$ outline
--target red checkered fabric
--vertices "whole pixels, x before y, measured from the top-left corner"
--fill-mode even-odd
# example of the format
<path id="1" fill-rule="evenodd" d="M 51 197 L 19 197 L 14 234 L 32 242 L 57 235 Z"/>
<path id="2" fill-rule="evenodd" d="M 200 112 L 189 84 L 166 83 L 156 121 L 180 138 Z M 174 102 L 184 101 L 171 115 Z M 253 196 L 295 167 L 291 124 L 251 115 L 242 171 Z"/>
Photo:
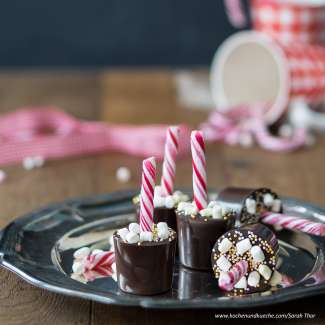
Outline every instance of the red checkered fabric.
<path id="1" fill-rule="evenodd" d="M 325 91 L 325 48 L 321 46 L 310 45 L 294 43 L 290 45 L 281 45 L 287 57 L 291 80 L 291 98 L 303 97 L 309 101 L 317 101 L 324 97 Z"/>
<path id="2" fill-rule="evenodd" d="M 286 43 L 298 41 L 304 43 L 321 44 L 325 44 L 325 6 L 305 5 L 276 0 L 251 0 L 252 16 L 254 29 L 267 34 L 282 42 Z"/>

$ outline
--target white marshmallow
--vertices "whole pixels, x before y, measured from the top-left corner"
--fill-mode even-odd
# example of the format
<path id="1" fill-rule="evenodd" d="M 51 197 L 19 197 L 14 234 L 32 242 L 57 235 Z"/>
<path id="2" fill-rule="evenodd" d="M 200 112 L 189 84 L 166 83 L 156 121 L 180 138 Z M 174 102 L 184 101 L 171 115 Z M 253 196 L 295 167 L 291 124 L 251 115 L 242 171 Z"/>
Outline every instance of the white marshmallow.
<path id="1" fill-rule="evenodd" d="M 79 275 L 83 273 L 84 269 L 84 263 L 80 261 L 75 261 L 72 266 L 72 269 L 73 273 L 78 274 L 79 274 Z"/>
<path id="2" fill-rule="evenodd" d="M 135 243 L 139 242 L 140 239 L 138 234 L 133 232 L 129 232 L 126 236 L 125 240 L 129 243 Z"/>
<path id="3" fill-rule="evenodd" d="M 87 281 L 82 275 L 74 273 L 72 273 L 70 277 L 71 277 L 71 279 L 81 282 L 86 284 L 87 282 Z"/>
<path id="4" fill-rule="evenodd" d="M 218 205 L 218 202 L 216 201 L 210 201 L 208 205 L 208 208 L 212 208 L 217 205 Z"/>
<path id="5" fill-rule="evenodd" d="M 146 241 L 151 242 L 153 240 L 153 236 L 152 232 L 146 231 L 142 231 L 144 232 L 140 232 L 140 240 L 141 242 Z"/>
<path id="6" fill-rule="evenodd" d="M 189 202 L 180 202 L 177 207 L 177 210 L 182 211 L 183 211 L 188 207 L 193 205 Z"/>
<path id="7" fill-rule="evenodd" d="M 111 266 L 113 273 L 116 273 L 116 263 L 114 262 Z"/>
<path id="8" fill-rule="evenodd" d="M 138 223 L 130 223 L 128 228 L 131 233 L 131 231 L 137 234 L 141 233 L 140 232 L 140 227 Z"/>
<path id="9" fill-rule="evenodd" d="M 184 212 L 187 216 L 188 215 L 196 214 L 198 211 L 196 207 L 192 205 L 185 207 Z"/>
<path id="10" fill-rule="evenodd" d="M 90 254 L 90 249 L 87 247 L 84 247 L 80 248 L 74 252 L 73 257 L 76 259 L 82 259 L 86 257 Z"/>
<path id="11" fill-rule="evenodd" d="M 202 217 L 211 217 L 212 215 L 212 209 L 210 208 L 207 208 L 200 210 L 200 213 Z"/>
<path id="12" fill-rule="evenodd" d="M 165 199 L 165 207 L 171 209 L 175 206 L 175 201 L 173 197 L 174 196 L 169 195 L 171 196 L 167 196 Z"/>
<path id="13" fill-rule="evenodd" d="M 245 202 L 246 208 L 248 213 L 253 214 L 257 213 L 256 212 L 256 201 L 254 199 L 248 198 L 247 198 Z"/>
<path id="14" fill-rule="evenodd" d="M 116 172 L 116 177 L 119 182 L 123 183 L 127 183 L 131 178 L 131 172 L 129 168 L 125 167 L 119 167 Z"/>
<path id="15" fill-rule="evenodd" d="M 217 265 L 220 269 L 220 270 L 224 272 L 228 272 L 232 265 L 231 264 L 227 258 L 223 255 L 221 255 L 217 261 Z"/>
<path id="16" fill-rule="evenodd" d="M 274 201 L 274 197 L 269 193 L 265 193 L 267 194 L 264 194 L 263 198 L 263 202 L 266 206 L 270 207 L 272 206 Z"/>
<path id="17" fill-rule="evenodd" d="M 263 262 L 265 260 L 265 256 L 262 250 L 259 246 L 256 245 L 251 248 L 250 252 L 254 261 L 258 263 Z"/>
<path id="18" fill-rule="evenodd" d="M 92 254 L 97 254 L 105 252 L 104 251 L 100 249 L 94 249 L 92 252 Z"/>
<path id="19" fill-rule="evenodd" d="M 44 157 L 40 156 L 36 156 L 33 158 L 34 162 L 34 166 L 37 167 L 42 167 L 44 165 L 45 161 Z"/>
<path id="20" fill-rule="evenodd" d="M 216 206 L 213 206 L 212 211 L 212 218 L 215 219 L 222 219 L 223 214 L 222 207 L 218 205 L 214 205 Z"/>
<path id="21" fill-rule="evenodd" d="M 163 228 L 158 229 L 160 228 L 158 228 L 157 234 L 158 232 L 158 237 L 163 240 L 168 238 L 169 236 L 169 231 L 167 227 L 167 229 Z"/>
<path id="22" fill-rule="evenodd" d="M 160 230 L 167 230 L 168 232 L 168 224 L 165 222 L 159 222 L 157 225 L 157 229 Z"/>
<path id="23" fill-rule="evenodd" d="M 154 197 L 153 204 L 154 202 L 154 207 L 165 207 L 165 197 L 159 196 L 160 195 L 155 195 Z"/>
<path id="24" fill-rule="evenodd" d="M 260 266 L 259 264 L 258 270 L 261 275 L 262 275 L 265 280 L 269 280 L 271 277 L 272 273 L 271 269 L 266 265 L 262 264 Z"/>
<path id="25" fill-rule="evenodd" d="M 122 240 L 126 240 L 126 237 L 129 232 L 128 228 L 121 228 L 123 229 L 119 229 L 117 232 L 117 233 L 121 238 Z"/>
<path id="26" fill-rule="evenodd" d="M 273 274 L 270 280 L 270 284 L 271 286 L 275 286 L 279 284 L 281 284 L 282 280 L 282 276 L 276 269 L 273 273 Z"/>
<path id="27" fill-rule="evenodd" d="M 234 287 L 238 289 L 246 289 L 247 287 L 247 280 L 245 276 L 243 276 L 235 285 Z"/>
<path id="28" fill-rule="evenodd" d="M 186 202 L 190 200 L 190 198 L 187 194 L 183 194 L 180 199 L 179 201 L 183 201 Z"/>
<path id="29" fill-rule="evenodd" d="M 34 168 L 35 166 L 34 158 L 32 157 L 27 157 L 23 159 L 23 168 L 26 170 L 30 170 Z"/>
<path id="30" fill-rule="evenodd" d="M 231 247 L 232 247 L 232 242 L 227 238 L 225 238 L 219 243 L 218 248 L 218 249 L 222 254 L 228 252 Z"/>
<path id="31" fill-rule="evenodd" d="M 254 271 L 250 273 L 248 277 L 248 281 L 247 281 L 249 286 L 253 287 L 257 287 L 257 284 L 258 286 L 260 280 L 260 276 L 258 272 L 256 271 Z"/>
<path id="32" fill-rule="evenodd" d="M 281 210 L 281 205 L 282 207 L 281 200 L 279 199 L 275 199 L 272 206 L 272 211 L 275 212 L 280 212 Z"/>
<path id="33" fill-rule="evenodd" d="M 236 251 L 237 255 L 242 255 L 246 252 L 251 249 L 252 246 L 250 241 L 247 237 L 246 239 L 239 241 L 236 245 L 237 253 Z"/>

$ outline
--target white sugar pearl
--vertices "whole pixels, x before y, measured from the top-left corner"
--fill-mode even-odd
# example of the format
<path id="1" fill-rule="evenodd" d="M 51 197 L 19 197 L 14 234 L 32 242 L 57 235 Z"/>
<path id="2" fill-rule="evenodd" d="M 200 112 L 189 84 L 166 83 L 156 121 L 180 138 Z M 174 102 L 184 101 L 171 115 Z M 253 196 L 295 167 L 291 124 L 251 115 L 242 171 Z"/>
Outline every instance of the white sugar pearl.
<path id="1" fill-rule="evenodd" d="M 257 284 L 258 286 L 260 280 L 260 276 L 258 272 L 256 271 L 254 271 L 250 273 L 248 277 L 248 281 L 247 281 L 249 286 L 253 287 L 257 287 Z"/>
<path id="2" fill-rule="evenodd" d="M 256 201 L 254 200 L 255 199 L 247 198 L 245 203 L 246 207 L 248 213 L 253 214 L 257 213 L 256 212 Z"/>
<path id="3" fill-rule="evenodd" d="M 92 251 L 92 254 L 99 254 L 104 252 L 104 251 L 100 249 L 96 249 Z"/>
<path id="4" fill-rule="evenodd" d="M 26 170 L 30 170 L 34 168 L 35 166 L 34 160 L 33 157 L 27 157 L 23 159 L 23 168 Z"/>
<path id="5" fill-rule="evenodd" d="M 264 204 L 269 207 L 271 207 L 272 206 L 274 201 L 274 197 L 269 193 L 265 193 L 267 194 L 264 194 L 263 199 Z"/>
<path id="6" fill-rule="evenodd" d="M 72 269 L 73 273 L 78 274 L 82 274 L 84 270 L 84 263 L 80 261 L 75 261 L 72 266 Z"/>
<path id="7" fill-rule="evenodd" d="M 218 205 L 217 201 L 210 201 L 208 205 L 208 208 L 212 208 L 217 205 Z"/>
<path id="8" fill-rule="evenodd" d="M 246 252 L 251 249 L 252 246 L 250 241 L 247 237 L 246 239 L 239 241 L 236 245 L 236 251 L 237 255 L 242 255 Z"/>
<path id="9" fill-rule="evenodd" d="M 175 205 L 175 201 L 173 197 L 174 196 L 167 196 L 165 199 L 165 207 L 169 209 L 172 209 Z"/>
<path id="10" fill-rule="evenodd" d="M 82 259 L 86 257 L 90 254 L 90 249 L 87 247 L 82 247 L 75 251 L 73 255 L 75 259 Z"/>
<path id="11" fill-rule="evenodd" d="M 259 246 L 256 245 L 251 248 L 250 252 L 254 261 L 258 263 L 263 262 L 265 260 L 265 256 L 262 250 Z"/>
<path id="12" fill-rule="evenodd" d="M 137 234 L 141 233 L 140 232 L 140 227 L 138 223 L 130 223 L 128 228 L 131 233 L 131 231 Z"/>
<path id="13" fill-rule="evenodd" d="M 212 211 L 212 218 L 215 219 L 222 219 L 223 211 L 222 212 L 222 207 L 218 205 L 214 205 L 216 206 L 213 206 Z"/>
<path id="14" fill-rule="evenodd" d="M 212 215 L 212 210 L 211 208 L 208 208 L 200 210 L 200 213 L 202 217 L 211 217 Z"/>
<path id="15" fill-rule="evenodd" d="M 1 183 L 5 180 L 7 176 L 5 172 L 2 170 L 0 170 L 0 183 Z"/>
<path id="16" fill-rule="evenodd" d="M 126 236 L 126 240 L 127 242 L 133 244 L 131 243 L 135 243 L 139 242 L 140 239 L 138 234 L 133 232 L 129 232 Z"/>
<path id="17" fill-rule="evenodd" d="M 119 229 L 117 232 L 117 233 L 121 238 L 122 240 L 126 240 L 126 237 L 129 232 L 128 228 L 121 228 L 123 229 Z"/>
<path id="18" fill-rule="evenodd" d="M 272 273 L 271 269 L 266 265 L 262 264 L 260 266 L 259 264 L 258 270 L 261 275 L 262 275 L 265 280 L 269 280 L 271 277 Z"/>
<path id="19" fill-rule="evenodd" d="M 246 289 L 247 287 L 247 280 L 245 276 L 244 276 L 235 284 L 235 288 L 238 289 Z"/>
<path id="20" fill-rule="evenodd" d="M 225 238 L 219 243 L 218 248 L 218 249 L 222 254 L 228 252 L 231 247 L 232 247 L 232 242 L 227 238 Z"/>
<path id="21" fill-rule="evenodd" d="M 220 269 L 220 270 L 224 272 L 228 272 L 232 265 L 231 264 L 227 258 L 223 255 L 221 255 L 217 261 L 217 265 Z"/>
<path id="22" fill-rule="evenodd" d="M 146 231 L 142 231 L 144 232 L 140 232 L 140 240 L 141 242 L 146 241 L 151 242 L 153 240 L 153 236 L 152 232 Z"/>
<path id="23" fill-rule="evenodd" d="M 165 207 L 165 197 L 159 196 L 160 195 L 155 195 L 154 198 L 154 202 L 153 200 L 154 206 L 154 207 L 158 208 L 159 207 Z"/>
<path id="24" fill-rule="evenodd" d="M 158 227 L 157 231 L 158 229 L 157 234 L 158 232 L 158 237 L 163 240 L 168 238 L 169 236 L 169 230 L 164 228 L 160 228 L 160 230 Z"/>
<path id="25" fill-rule="evenodd" d="M 116 177 L 119 182 L 123 183 L 127 183 L 131 178 L 131 172 L 129 168 L 125 167 L 119 167 L 116 171 Z"/>
<path id="26" fill-rule="evenodd" d="M 270 280 L 270 284 L 271 286 L 275 286 L 279 284 L 281 284 L 282 280 L 282 276 L 276 269 L 273 273 L 273 274 Z"/>
<path id="27" fill-rule="evenodd" d="M 281 210 L 281 208 L 282 204 L 280 199 L 275 199 L 272 206 L 272 211 L 275 212 L 280 212 Z"/>

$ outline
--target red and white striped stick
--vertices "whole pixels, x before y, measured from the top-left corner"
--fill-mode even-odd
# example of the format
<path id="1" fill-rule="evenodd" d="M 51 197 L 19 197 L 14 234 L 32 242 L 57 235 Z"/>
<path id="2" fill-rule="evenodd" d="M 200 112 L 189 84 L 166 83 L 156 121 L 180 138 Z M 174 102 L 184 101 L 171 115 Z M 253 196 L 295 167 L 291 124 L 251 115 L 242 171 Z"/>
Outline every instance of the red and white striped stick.
<path id="1" fill-rule="evenodd" d="M 280 226 L 286 229 L 296 230 L 318 236 L 325 236 L 325 224 L 311 221 L 307 219 L 302 218 L 295 216 L 290 216 L 285 214 L 269 212 L 265 212 L 261 214 L 261 221 L 267 224 L 276 226 Z"/>
<path id="2" fill-rule="evenodd" d="M 231 291 L 239 280 L 246 274 L 248 269 L 248 265 L 247 261 L 243 260 L 240 261 L 233 265 L 232 269 L 228 272 L 227 273 L 223 273 L 219 278 L 218 284 L 221 289 L 227 291 Z"/>
<path id="3" fill-rule="evenodd" d="M 174 186 L 174 182 L 176 170 L 176 159 L 178 151 L 178 145 L 180 128 L 177 126 L 172 126 L 167 129 L 165 146 L 164 159 L 162 170 L 161 184 L 162 192 L 162 196 L 172 195 Z"/>
<path id="4" fill-rule="evenodd" d="M 155 183 L 156 179 L 156 161 L 154 157 L 143 160 L 142 183 L 140 197 L 140 211 L 139 215 L 140 223 L 140 231 L 152 231 L 152 228 L 154 221 L 153 215 L 154 211 L 154 207 L 153 203 Z"/>
<path id="5" fill-rule="evenodd" d="M 83 273 L 84 277 L 88 280 L 93 280 L 96 278 L 108 276 L 112 276 L 113 272 L 112 268 L 112 264 L 115 263 L 115 256 L 114 252 L 110 251 L 106 252 L 102 252 L 97 254 L 89 254 L 85 260 L 84 272 Z"/>
<path id="6" fill-rule="evenodd" d="M 206 168 L 205 147 L 205 143 L 203 137 L 202 131 L 192 131 L 191 136 L 192 165 L 193 171 L 193 189 L 194 201 L 196 206 L 199 211 L 206 208 L 208 196 L 207 195 L 207 183 Z"/>

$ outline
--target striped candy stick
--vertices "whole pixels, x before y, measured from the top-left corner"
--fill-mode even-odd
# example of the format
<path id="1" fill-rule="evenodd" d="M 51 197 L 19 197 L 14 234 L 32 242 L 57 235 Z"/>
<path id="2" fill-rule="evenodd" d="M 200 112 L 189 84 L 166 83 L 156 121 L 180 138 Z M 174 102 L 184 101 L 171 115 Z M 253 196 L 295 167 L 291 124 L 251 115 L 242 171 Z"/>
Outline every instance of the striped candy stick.
<path id="1" fill-rule="evenodd" d="M 248 265 L 247 261 L 243 260 L 242 260 L 234 264 L 232 268 L 229 272 L 223 273 L 220 275 L 218 283 L 220 288 L 223 290 L 227 291 L 231 291 L 239 280 L 246 274 L 248 269 Z"/>
<path id="2" fill-rule="evenodd" d="M 111 269 L 112 265 L 115 261 L 115 256 L 114 252 L 110 251 L 105 251 L 107 252 L 103 252 L 95 254 L 91 254 L 87 256 L 85 263 L 85 271 L 96 270 L 102 271 L 105 270 L 109 270 L 111 273 Z"/>
<path id="3" fill-rule="evenodd" d="M 179 133 L 181 129 L 177 126 L 172 126 L 167 129 L 165 147 L 164 158 L 162 170 L 161 184 L 162 194 L 164 196 L 172 195 L 174 186 L 174 182 L 176 170 L 176 159 L 178 151 Z"/>
<path id="4" fill-rule="evenodd" d="M 325 236 L 325 224 L 311 221 L 307 219 L 302 218 L 295 216 L 290 216 L 285 214 L 269 212 L 265 212 L 261 214 L 261 220 L 266 224 L 277 226 L 280 226 L 286 229 L 296 230 L 314 235 L 319 236 Z"/>
<path id="5" fill-rule="evenodd" d="M 139 215 L 140 223 L 140 231 L 152 231 L 154 220 L 153 216 L 154 210 L 153 200 L 154 198 L 154 192 L 156 177 L 156 161 L 154 157 L 143 160 L 142 183 L 140 197 L 140 211 Z"/>
<path id="6" fill-rule="evenodd" d="M 207 195 L 207 182 L 206 169 L 205 146 L 203 136 L 201 131 L 192 131 L 191 136 L 192 165 L 193 171 L 193 189 L 194 201 L 198 210 L 202 210 L 202 209 L 206 208 L 208 196 Z"/>

